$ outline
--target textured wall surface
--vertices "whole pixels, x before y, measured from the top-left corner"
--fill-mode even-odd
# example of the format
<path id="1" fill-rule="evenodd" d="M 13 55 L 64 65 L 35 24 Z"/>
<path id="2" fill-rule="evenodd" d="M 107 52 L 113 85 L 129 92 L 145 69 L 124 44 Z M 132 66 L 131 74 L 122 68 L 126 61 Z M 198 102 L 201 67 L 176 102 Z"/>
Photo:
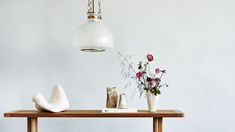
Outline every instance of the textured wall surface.
<path id="1" fill-rule="evenodd" d="M 126 54 L 133 54 L 136 62 L 148 53 L 155 54 L 156 64 L 168 70 L 166 77 L 171 87 L 163 90 L 158 109 L 179 109 L 184 111 L 186 116 L 184 119 L 166 119 L 164 123 L 164 131 L 169 132 L 234 132 L 235 106 L 234 92 L 235 66 L 234 58 L 235 54 L 235 0 L 229 0 L 140 0 L 103 0 L 103 15 L 105 24 L 109 27 L 115 37 L 115 48 L 105 53 L 82 53 L 72 46 L 72 40 L 77 27 L 86 21 L 86 0 L 0 0 L 0 126 L 0 132 L 26 132 L 25 119 L 6 119 L 2 116 L 4 112 L 16 109 L 33 109 L 33 104 L 31 100 L 32 95 L 39 91 L 46 96 L 50 96 L 51 88 L 56 84 L 61 84 L 67 93 L 72 109 L 99 109 L 105 106 L 106 95 L 105 91 L 107 86 L 117 86 L 120 92 L 128 92 L 128 98 L 133 93 L 135 85 L 124 91 L 125 82 L 120 75 L 120 64 L 116 53 L 120 51 Z M 102 132 L 142 132 L 140 131 L 151 132 L 152 125 L 150 119 L 78 119 L 40 119 L 40 132 L 48 132 L 52 131 L 63 132 L 91 131 Z M 145 98 L 139 98 L 137 93 L 133 99 L 128 101 L 130 106 L 143 109 L 147 108 Z"/>

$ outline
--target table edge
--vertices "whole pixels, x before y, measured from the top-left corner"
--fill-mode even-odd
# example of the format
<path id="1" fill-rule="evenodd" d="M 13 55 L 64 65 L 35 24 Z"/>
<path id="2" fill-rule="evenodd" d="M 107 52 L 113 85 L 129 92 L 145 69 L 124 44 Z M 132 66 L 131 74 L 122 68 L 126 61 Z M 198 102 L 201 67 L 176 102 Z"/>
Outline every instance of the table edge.
<path id="1" fill-rule="evenodd" d="M 184 113 L 182 111 L 178 110 L 171 110 L 175 112 L 174 114 L 161 113 L 153 115 L 155 114 L 151 112 L 150 111 L 149 115 L 143 113 L 141 114 L 124 112 L 122 113 L 112 113 L 92 114 L 71 114 L 64 116 L 66 115 L 60 114 L 50 114 L 50 112 L 43 112 L 39 115 L 35 114 L 28 114 L 30 115 L 19 113 L 15 113 L 18 111 L 24 111 L 22 110 L 13 110 L 15 111 L 6 112 L 4 113 L 4 117 L 20 117 L 25 118 L 29 117 L 34 118 L 70 118 L 106 118 L 157 118 L 161 117 L 168 118 L 180 118 L 184 117 Z M 147 111 L 145 110 L 137 110 L 140 111 Z M 91 111 L 93 110 L 88 110 Z M 83 111 L 85 111 L 84 109 Z M 123 115 L 124 114 L 126 115 Z"/>

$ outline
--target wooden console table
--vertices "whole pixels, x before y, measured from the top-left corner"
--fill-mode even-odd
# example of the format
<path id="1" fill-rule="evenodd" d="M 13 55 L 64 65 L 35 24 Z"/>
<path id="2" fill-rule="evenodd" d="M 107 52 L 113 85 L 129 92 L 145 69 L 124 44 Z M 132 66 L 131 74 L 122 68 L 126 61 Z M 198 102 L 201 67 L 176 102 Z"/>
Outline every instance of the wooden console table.
<path id="1" fill-rule="evenodd" d="M 163 126 L 163 118 L 169 117 L 173 117 L 177 118 L 184 117 L 184 113 L 178 110 L 158 110 L 155 112 L 149 112 L 145 110 L 139 110 L 138 112 L 134 113 L 102 113 L 101 110 L 69 110 L 62 112 L 56 113 L 44 112 L 40 112 L 33 110 L 18 110 L 16 111 L 15 111 L 4 113 L 4 117 L 23 117 L 27 118 L 27 132 L 38 132 L 38 118 L 153 118 L 153 132 L 162 132 Z"/>

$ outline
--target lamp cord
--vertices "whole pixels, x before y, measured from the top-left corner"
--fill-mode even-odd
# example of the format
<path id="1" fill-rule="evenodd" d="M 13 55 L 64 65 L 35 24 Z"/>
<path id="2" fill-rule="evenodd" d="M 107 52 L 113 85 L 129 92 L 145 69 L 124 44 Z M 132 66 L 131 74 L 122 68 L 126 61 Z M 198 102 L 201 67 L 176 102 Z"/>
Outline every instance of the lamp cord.
<path id="1" fill-rule="evenodd" d="M 99 9 L 98 13 L 101 17 L 101 0 L 98 0 Z"/>
<path id="2" fill-rule="evenodd" d="M 88 0 L 88 5 L 87 10 L 88 8 L 88 13 L 95 13 L 95 0 Z M 101 0 L 98 0 L 98 15 L 101 15 Z"/>
<path id="3" fill-rule="evenodd" d="M 87 10 L 88 8 L 88 13 L 94 13 L 94 0 L 88 0 L 88 5 Z"/>

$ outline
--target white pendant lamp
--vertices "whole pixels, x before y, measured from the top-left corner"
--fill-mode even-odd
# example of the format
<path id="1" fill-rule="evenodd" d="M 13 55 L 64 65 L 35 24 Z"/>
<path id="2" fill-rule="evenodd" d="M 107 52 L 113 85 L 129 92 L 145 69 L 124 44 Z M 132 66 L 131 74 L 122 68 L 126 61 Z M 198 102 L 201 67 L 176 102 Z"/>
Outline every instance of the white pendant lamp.
<path id="1" fill-rule="evenodd" d="M 107 51 L 105 50 L 113 47 L 113 37 L 111 33 L 107 27 L 103 24 L 101 14 L 101 1 L 99 0 L 98 3 L 99 10 L 96 14 L 94 7 L 94 0 L 88 0 L 88 13 L 87 11 L 88 18 L 87 22 L 80 26 L 77 31 L 74 38 L 74 46 L 80 48 L 81 51 L 94 52 L 98 52 Z"/>

